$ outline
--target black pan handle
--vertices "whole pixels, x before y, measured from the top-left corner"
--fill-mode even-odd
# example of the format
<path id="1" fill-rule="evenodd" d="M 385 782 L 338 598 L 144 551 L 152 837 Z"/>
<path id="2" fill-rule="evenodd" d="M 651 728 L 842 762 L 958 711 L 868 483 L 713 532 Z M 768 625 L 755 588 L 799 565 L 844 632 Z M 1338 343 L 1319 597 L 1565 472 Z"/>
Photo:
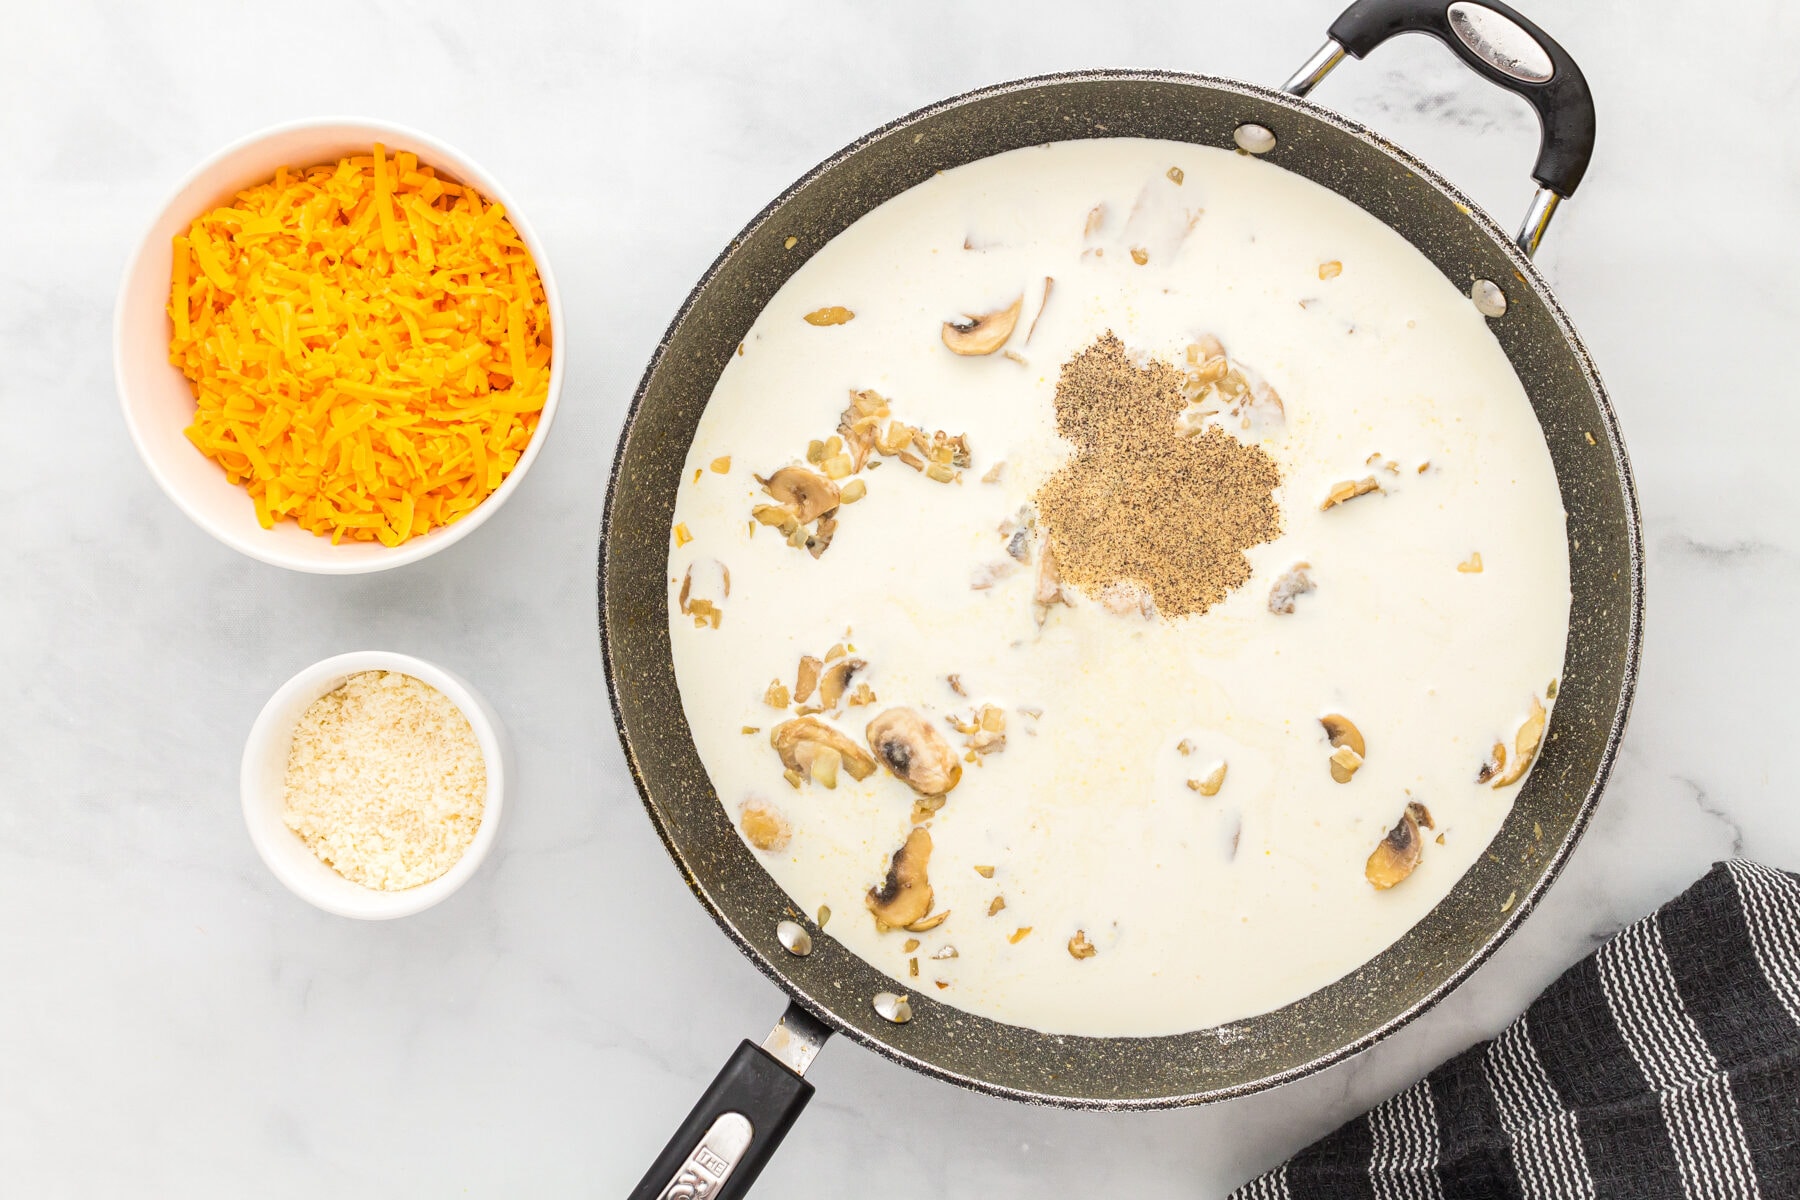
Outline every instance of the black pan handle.
<path id="1" fill-rule="evenodd" d="M 743 1040 L 630 1195 L 628 1200 L 734 1200 L 745 1195 L 808 1103 L 815 1089 L 801 1077 L 830 1031 L 808 1012 L 793 1003 L 761 1047 Z"/>
<path id="2" fill-rule="evenodd" d="M 1575 193 L 1592 158 L 1596 132 L 1595 106 L 1587 81 L 1572 57 L 1542 29 L 1500 0 L 1356 0 L 1330 25 L 1328 44 L 1284 86 L 1289 93 L 1304 96 L 1347 55 L 1361 59 L 1392 37 L 1406 33 L 1425 33 L 1446 44 L 1475 73 L 1527 100 L 1537 114 L 1541 125 L 1540 149 L 1531 175 L 1541 188 L 1518 238 L 1528 255 L 1535 251 L 1558 201 Z"/>

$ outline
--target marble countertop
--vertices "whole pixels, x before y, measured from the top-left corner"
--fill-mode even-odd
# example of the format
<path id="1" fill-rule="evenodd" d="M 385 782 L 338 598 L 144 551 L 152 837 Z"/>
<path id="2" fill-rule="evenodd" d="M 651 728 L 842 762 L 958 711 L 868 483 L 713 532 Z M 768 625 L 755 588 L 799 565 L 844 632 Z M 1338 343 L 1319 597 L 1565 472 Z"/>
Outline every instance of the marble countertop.
<path id="1" fill-rule="evenodd" d="M 657 338 L 694 279 L 745 220 L 806 168 L 871 127 L 932 100 L 995 80 L 1084 66 L 1164 67 L 1278 82 L 1321 42 L 1331 0 L 1225 6 L 1146 1 L 1124 21 L 1091 4 L 513 5 L 319 3 L 307 6 L 61 4 L 20 7 L 1 42 L 0 361 L 1 676 L 9 688 L 0 745 L 0 1162 L 18 1196 L 621 1195 L 739 1038 L 764 1034 L 783 1001 L 689 898 L 641 810 L 610 725 L 594 624 L 594 553 L 606 467 L 630 394 Z M 764 1196 L 836 1197 L 878 1186 L 915 1196 L 1218 1195 L 1500 1027 L 1564 967 L 1731 852 L 1800 868 L 1800 816 L 1777 778 L 1796 726 L 1800 644 L 1784 627 L 1800 595 L 1793 348 L 1800 307 L 1792 65 L 1800 17 L 1771 0 L 1740 6 L 1734 28 L 1680 18 L 1678 4 L 1518 0 L 1582 61 L 1600 103 L 1600 147 L 1583 192 L 1560 213 L 1540 260 L 1607 377 L 1637 467 L 1650 558 L 1649 633 L 1636 715 L 1609 796 L 1562 880 L 1516 938 L 1439 1008 L 1363 1056 L 1275 1092 L 1201 1109 L 1117 1116 L 1029 1108 L 965 1093 L 834 1042 L 812 1070 L 819 1094 L 762 1184 Z M 157 490 L 126 439 L 111 380 L 111 304 L 128 249 L 178 176 L 219 146 L 265 124 L 334 111 L 386 116 L 458 143 L 505 180 L 544 238 L 565 292 L 569 376 L 554 436 L 515 499 L 469 539 L 421 565 L 359 579 L 297 576 L 242 559 L 193 527 Z M 322 915 L 288 894 L 255 858 L 238 812 L 237 759 L 253 715 L 277 683 L 318 657 L 365 646 L 419 653 L 468 676 L 503 713 L 518 751 L 508 825 L 484 870 L 448 904 L 405 921 L 369 925 Z M 1416 37 L 1344 66 L 1315 95 L 1431 159 L 1510 226 L 1523 211 L 1537 129 L 1524 105 L 1461 72 L 1441 48 Z"/>

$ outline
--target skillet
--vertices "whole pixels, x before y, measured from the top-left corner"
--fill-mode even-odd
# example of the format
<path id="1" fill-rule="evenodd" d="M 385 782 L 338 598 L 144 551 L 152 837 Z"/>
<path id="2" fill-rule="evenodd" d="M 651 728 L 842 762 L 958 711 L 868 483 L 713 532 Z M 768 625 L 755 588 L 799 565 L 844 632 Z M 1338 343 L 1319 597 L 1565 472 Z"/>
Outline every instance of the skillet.
<path id="1" fill-rule="evenodd" d="M 599 623 L 609 691 L 630 770 L 675 866 L 729 938 L 792 999 L 762 1047 L 744 1040 L 631 1195 L 633 1199 L 742 1196 L 813 1094 L 803 1074 L 827 1036 L 837 1031 L 910 1068 L 979 1091 L 1022 1101 L 1092 1109 L 1149 1109 L 1222 1100 L 1278 1085 L 1355 1054 L 1420 1014 L 1471 974 L 1520 923 L 1566 861 L 1597 805 L 1621 738 L 1635 684 L 1643 613 L 1643 561 L 1635 489 L 1614 414 L 1589 355 L 1531 260 L 1560 202 L 1577 189 L 1593 151 L 1594 107 L 1582 72 L 1558 44 L 1501 0 L 1357 0 L 1331 25 L 1327 44 L 1278 90 L 1221 78 L 1152 71 L 1080 71 L 999 84 L 937 103 L 872 132 L 820 164 L 755 217 L 703 275 L 662 338 L 631 404 L 608 487 L 599 559 Z M 1335 191 L 1390 225 L 1472 297 L 1524 385 L 1549 446 L 1568 520 L 1572 597 L 1564 674 L 1541 754 L 1487 853 L 1426 918 L 1363 967 L 1287 1006 L 1225 1027 L 1154 1038 L 1054 1036 L 981 1018 L 915 994 L 908 1022 L 891 1021 L 893 981 L 817 930 L 743 846 L 699 759 L 683 714 L 670 651 L 666 565 L 674 501 L 692 434 L 719 375 L 765 304 L 811 253 L 876 206 L 941 171 L 1015 148 L 1083 137 L 1154 137 L 1251 152 Z M 1304 98 L 1335 67 L 1409 31 L 1436 37 L 1477 74 L 1527 99 L 1543 125 L 1533 199 L 1513 237 L 1427 165 L 1372 132 Z"/>

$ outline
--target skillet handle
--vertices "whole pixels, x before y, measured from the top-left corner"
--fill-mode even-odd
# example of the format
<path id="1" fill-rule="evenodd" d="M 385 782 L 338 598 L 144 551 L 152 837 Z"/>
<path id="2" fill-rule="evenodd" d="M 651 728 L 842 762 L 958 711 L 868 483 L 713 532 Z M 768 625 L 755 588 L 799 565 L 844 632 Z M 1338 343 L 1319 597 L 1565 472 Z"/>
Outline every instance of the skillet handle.
<path id="1" fill-rule="evenodd" d="M 1541 125 L 1540 150 L 1531 175 L 1540 187 L 1518 239 L 1527 254 L 1534 253 L 1558 201 L 1573 194 L 1589 167 L 1596 135 L 1596 115 L 1591 91 L 1577 63 L 1553 38 L 1501 0 L 1356 0 L 1331 24 L 1328 44 L 1285 84 L 1284 90 L 1303 97 L 1348 54 L 1360 60 L 1393 36 L 1413 32 L 1429 34 L 1451 48 L 1472 71 L 1527 101 L 1537 113 Z"/>
<path id="2" fill-rule="evenodd" d="M 734 1200 L 746 1194 L 812 1097 L 815 1088 L 801 1077 L 830 1031 L 797 1005 L 792 1005 L 762 1046 L 743 1040 L 633 1191 L 628 1200 Z"/>

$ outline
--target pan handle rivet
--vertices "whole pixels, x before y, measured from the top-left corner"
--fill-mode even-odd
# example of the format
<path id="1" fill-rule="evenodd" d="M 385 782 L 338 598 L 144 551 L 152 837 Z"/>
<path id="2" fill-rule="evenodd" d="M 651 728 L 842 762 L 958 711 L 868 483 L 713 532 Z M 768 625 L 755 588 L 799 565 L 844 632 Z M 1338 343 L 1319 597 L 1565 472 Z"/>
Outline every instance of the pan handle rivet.
<path id="1" fill-rule="evenodd" d="M 1266 127 L 1256 123 L 1245 123 L 1235 128 L 1233 135 L 1234 141 L 1240 149 L 1250 154 L 1259 155 L 1265 154 L 1274 149 L 1277 143 L 1276 135 Z"/>
<path id="2" fill-rule="evenodd" d="M 778 940 L 789 953 L 799 957 L 806 957 L 812 952 L 813 944 L 811 935 L 799 924 L 790 920 L 782 920 L 777 927 Z"/>
<path id="3" fill-rule="evenodd" d="M 1470 290 L 1470 296 L 1477 310 L 1489 318 L 1498 318 L 1504 315 L 1507 309 L 1508 302 L 1505 294 L 1498 285 L 1491 280 L 1483 278 L 1473 280 Z"/>
<path id="4" fill-rule="evenodd" d="M 909 997 L 885 991 L 874 995 L 873 1006 L 878 1015 L 889 1021 L 898 1024 L 906 1023 L 912 1019 L 912 1012 Z"/>

